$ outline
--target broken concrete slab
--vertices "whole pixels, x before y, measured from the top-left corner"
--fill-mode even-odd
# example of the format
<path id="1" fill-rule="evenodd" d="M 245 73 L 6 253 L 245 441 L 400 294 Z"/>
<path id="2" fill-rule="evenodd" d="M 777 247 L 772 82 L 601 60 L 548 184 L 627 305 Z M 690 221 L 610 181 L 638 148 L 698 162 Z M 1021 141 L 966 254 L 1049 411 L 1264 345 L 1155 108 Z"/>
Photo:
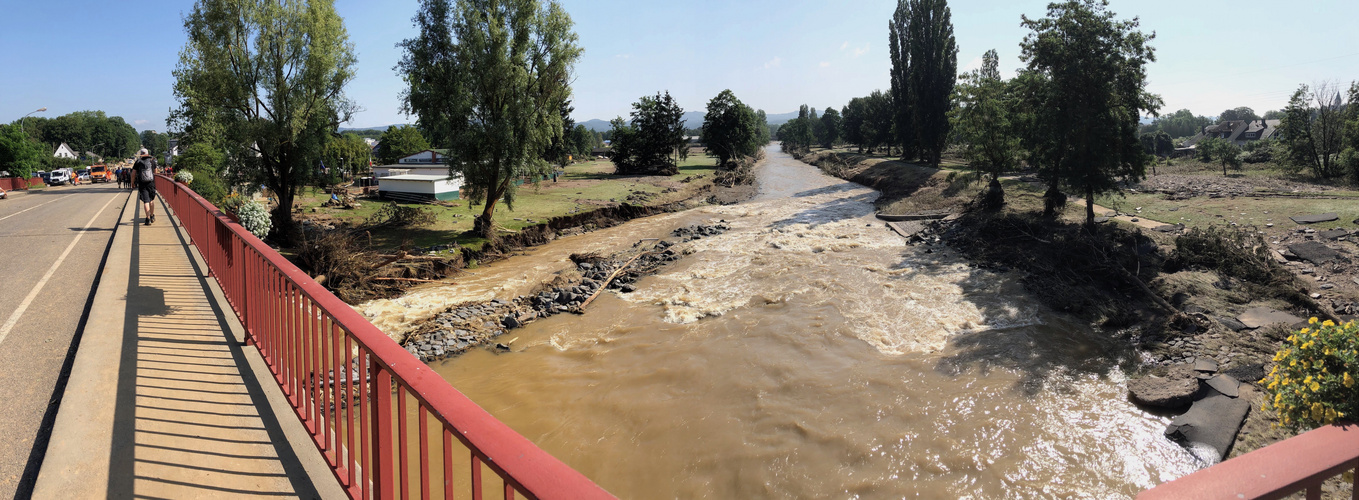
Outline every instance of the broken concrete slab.
<path id="1" fill-rule="evenodd" d="M 1280 323 L 1291 325 L 1304 320 L 1291 314 L 1262 306 L 1249 309 L 1236 318 L 1247 327 L 1253 329 L 1268 325 Z"/>
<path id="2" fill-rule="evenodd" d="M 1322 231 L 1316 234 L 1325 239 L 1331 240 L 1335 240 L 1341 237 L 1349 236 L 1349 232 L 1343 229 L 1334 229 L 1332 230 Z"/>
<path id="3" fill-rule="evenodd" d="M 1339 218 L 1337 213 L 1322 213 L 1324 214 L 1307 215 L 1293 216 L 1289 218 L 1299 224 L 1306 224 L 1324 222 L 1333 221 Z"/>
<path id="4" fill-rule="evenodd" d="M 1335 250 L 1330 248 L 1319 242 L 1315 241 L 1308 241 L 1296 244 L 1289 245 L 1288 250 L 1299 258 L 1315 264 L 1321 264 L 1339 257 L 1339 253 Z"/>
<path id="5" fill-rule="evenodd" d="M 1208 397 L 1194 402 L 1189 411 L 1173 419 L 1165 431 L 1166 436 L 1189 446 L 1192 452 L 1207 447 L 1217 454 L 1213 457 L 1200 457 L 1214 462 L 1222 460 L 1229 451 L 1242 424 L 1250 409 L 1250 403 L 1244 398 L 1234 398 L 1219 394 L 1214 394 Z"/>
<path id="6" fill-rule="evenodd" d="M 1195 359 L 1193 367 L 1195 371 L 1206 372 L 1217 372 L 1219 368 L 1218 363 L 1214 360 L 1207 358 L 1200 357 Z"/>
<path id="7" fill-rule="evenodd" d="M 1236 379 L 1228 375 L 1223 374 L 1219 374 L 1206 380 L 1206 384 L 1223 395 L 1234 398 L 1239 395 L 1239 390 L 1240 382 Z"/>

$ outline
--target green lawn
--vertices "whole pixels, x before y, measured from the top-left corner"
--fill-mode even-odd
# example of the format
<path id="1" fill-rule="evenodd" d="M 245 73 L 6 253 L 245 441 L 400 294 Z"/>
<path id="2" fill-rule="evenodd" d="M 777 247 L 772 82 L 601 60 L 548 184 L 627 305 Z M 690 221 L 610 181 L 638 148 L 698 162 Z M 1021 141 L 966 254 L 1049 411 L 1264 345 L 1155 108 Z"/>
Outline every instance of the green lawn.
<path id="1" fill-rule="evenodd" d="M 716 169 L 713 159 L 703 156 L 693 156 L 679 165 L 679 174 L 669 177 L 645 176 L 614 176 L 612 162 L 595 161 L 568 166 L 555 184 L 550 178 L 536 185 L 529 183 L 519 186 L 513 209 L 503 202 L 496 205 L 495 220 L 505 229 L 514 231 L 546 221 L 553 217 L 589 211 L 611 205 L 625 203 L 628 197 L 637 193 L 653 194 L 647 203 L 663 203 L 688 197 L 687 191 L 710 182 Z M 381 228 L 371 231 L 372 245 L 379 249 L 393 249 L 407 245 L 425 247 L 456 242 L 461 246 L 480 247 L 486 240 L 467 234 L 472 228 L 474 218 L 482 213 L 483 205 L 469 206 L 465 199 L 444 205 L 419 205 L 434 211 L 437 221 L 429 226 L 414 228 Z M 360 200 L 361 207 L 351 210 L 320 207 L 329 196 L 313 188 L 296 201 L 307 216 L 324 215 L 357 224 L 370 217 L 386 202 L 370 199 Z M 680 181 L 691 176 L 705 176 L 702 180 L 686 183 Z M 662 193 L 672 187 L 681 191 L 674 193 Z"/>

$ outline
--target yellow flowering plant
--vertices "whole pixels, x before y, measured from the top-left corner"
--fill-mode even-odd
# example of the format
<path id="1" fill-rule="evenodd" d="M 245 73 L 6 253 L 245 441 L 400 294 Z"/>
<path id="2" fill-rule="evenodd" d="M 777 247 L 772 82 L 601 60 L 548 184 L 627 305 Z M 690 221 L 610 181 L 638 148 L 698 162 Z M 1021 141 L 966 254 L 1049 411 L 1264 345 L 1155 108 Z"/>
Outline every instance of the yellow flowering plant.
<path id="1" fill-rule="evenodd" d="M 1330 321 L 1318 322 L 1317 318 L 1311 318 L 1308 326 L 1287 337 L 1287 343 L 1274 357 L 1275 366 L 1269 374 L 1258 382 L 1264 385 L 1267 397 L 1262 409 L 1273 408 L 1279 416 L 1281 425 L 1295 430 L 1315 428 L 1338 421 L 1355 421 L 1359 411 L 1359 326 L 1353 321 L 1338 325 Z"/>

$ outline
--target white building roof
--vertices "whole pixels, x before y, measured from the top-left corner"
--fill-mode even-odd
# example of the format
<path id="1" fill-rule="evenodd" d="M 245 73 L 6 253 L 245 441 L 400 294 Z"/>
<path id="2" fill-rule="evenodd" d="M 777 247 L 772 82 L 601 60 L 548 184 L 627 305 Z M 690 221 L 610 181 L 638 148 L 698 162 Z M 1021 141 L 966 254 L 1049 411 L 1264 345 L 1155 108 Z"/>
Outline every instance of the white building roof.
<path id="1" fill-rule="evenodd" d="M 393 180 L 427 181 L 433 181 L 448 180 L 451 178 L 446 175 L 435 175 L 413 174 L 405 174 L 399 175 L 378 178 L 380 181 Z"/>

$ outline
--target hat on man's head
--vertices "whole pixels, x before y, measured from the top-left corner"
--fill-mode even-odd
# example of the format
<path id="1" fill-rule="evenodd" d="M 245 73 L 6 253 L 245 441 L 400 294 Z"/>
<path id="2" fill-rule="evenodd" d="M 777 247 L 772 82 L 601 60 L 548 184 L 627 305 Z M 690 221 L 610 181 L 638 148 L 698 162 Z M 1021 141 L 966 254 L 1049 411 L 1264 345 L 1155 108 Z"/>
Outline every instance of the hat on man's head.
<path id="1" fill-rule="evenodd" d="M 148 156 L 149 154 L 148 150 L 146 148 L 142 148 L 138 151 L 137 155 L 140 156 Z"/>

